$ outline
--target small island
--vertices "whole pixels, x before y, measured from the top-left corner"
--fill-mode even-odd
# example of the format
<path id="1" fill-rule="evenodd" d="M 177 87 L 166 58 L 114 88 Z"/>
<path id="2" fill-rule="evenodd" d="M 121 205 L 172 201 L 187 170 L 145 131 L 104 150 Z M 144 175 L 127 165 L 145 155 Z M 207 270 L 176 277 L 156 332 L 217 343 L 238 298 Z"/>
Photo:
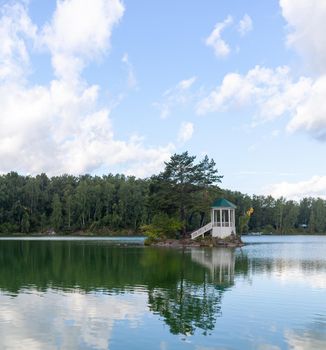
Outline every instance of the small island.
<path id="1" fill-rule="evenodd" d="M 151 242 L 148 245 L 160 247 L 176 248 L 199 247 L 210 247 L 231 248 L 235 248 L 242 247 L 244 244 L 239 235 L 232 234 L 225 238 L 215 238 L 210 236 L 203 238 L 197 239 L 195 240 L 187 238 L 175 239 L 163 239 Z M 146 245 L 146 240 L 145 243 Z"/>
<path id="2" fill-rule="evenodd" d="M 205 225 L 194 231 L 190 234 L 190 238 L 166 239 L 164 236 L 155 238 L 151 238 L 151 227 L 147 227 L 147 234 L 149 237 L 145 242 L 145 244 L 150 245 L 168 247 L 233 247 L 231 248 L 244 246 L 240 236 L 236 234 L 235 217 L 235 211 L 236 207 L 233 203 L 223 198 L 215 200 L 211 207 L 211 221 Z"/>
<path id="3" fill-rule="evenodd" d="M 185 152 L 180 155 L 174 154 L 169 162 L 165 163 L 165 170 L 156 177 L 156 190 L 160 199 L 165 201 L 165 211 L 154 217 L 152 223 L 142 227 L 144 233 L 147 237 L 145 244 L 150 245 L 169 247 L 201 246 L 220 247 L 238 247 L 243 245 L 241 238 L 236 233 L 236 205 L 223 198 L 215 199 L 212 204 L 211 198 L 221 191 L 217 185 L 221 180 L 222 176 L 218 175 L 214 160 L 209 160 L 207 156 L 199 163 L 195 163 L 195 157 L 190 156 Z M 193 221 L 197 215 L 199 227 L 189 232 L 189 228 L 194 226 Z M 174 212 L 174 216 L 169 216 L 169 212 Z"/>

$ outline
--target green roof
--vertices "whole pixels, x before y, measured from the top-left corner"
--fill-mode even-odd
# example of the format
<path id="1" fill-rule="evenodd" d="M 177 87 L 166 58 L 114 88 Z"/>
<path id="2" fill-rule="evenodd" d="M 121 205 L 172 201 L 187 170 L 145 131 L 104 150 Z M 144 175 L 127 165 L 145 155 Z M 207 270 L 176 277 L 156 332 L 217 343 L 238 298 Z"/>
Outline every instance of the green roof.
<path id="1" fill-rule="evenodd" d="M 219 207 L 227 208 L 231 208 L 235 209 L 236 207 L 236 205 L 235 205 L 229 201 L 223 198 L 215 200 L 213 204 L 212 205 L 213 208 L 221 208 Z"/>

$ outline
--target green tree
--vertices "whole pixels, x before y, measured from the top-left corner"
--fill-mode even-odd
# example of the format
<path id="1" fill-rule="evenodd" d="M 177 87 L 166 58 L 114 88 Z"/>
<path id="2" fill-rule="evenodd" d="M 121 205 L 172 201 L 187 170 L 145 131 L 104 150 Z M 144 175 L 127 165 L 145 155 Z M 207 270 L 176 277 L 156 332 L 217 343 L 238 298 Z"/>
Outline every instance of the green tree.
<path id="1" fill-rule="evenodd" d="M 275 207 L 274 218 L 276 230 L 280 233 L 283 233 L 283 226 L 284 210 L 284 206 L 286 201 L 285 198 L 281 197 L 282 198 L 277 199 L 275 203 Z"/>
<path id="2" fill-rule="evenodd" d="M 26 233 L 28 233 L 30 229 L 30 220 L 29 215 L 27 211 L 25 211 L 22 218 L 21 225 L 21 232 Z"/>
<path id="3" fill-rule="evenodd" d="M 42 213 L 40 216 L 40 228 L 41 232 L 45 232 L 47 224 L 47 218 L 45 213 Z"/>
<path id="4" fill-rule="evenodd" d="M 54 194 L 52 205 L 52 209 L 51 222 L 52 225 L 55 230 L 60 230 L 62 225 L 62 205 L 58 194 Z"/>
<path id="5" fill-rule="evenodd" d="M 326 228 L 326 208 L 325 201 L 320 198 L 316 198 L 312 203 L 312 211 L 314 214 L 314 224 L 315 232 L 320 233 L 324 233 Z"/>
<path id="6" fill-rule="evenodd" d="M 283 230 L 286 234 L 287 233 L 294 229 L 297 225 L 297 221 L 299 212 L 299 207 L 294 201 L 290 200 L 285 203 L 283 213 Z"/>
<path id="7" fill-rule="evenodd" d="M 148 225 L 144 225 L 142 228 L 142 232 L 147 236 L 147 244 L 158 239 L 172 238 L 176 238 L 180 229 L 182 228 L 181 222 L 176 218 L 170 217 L 166 214 L 158 214 L 153 217 L 152 223 Z"/>
<path id="8" fill-rule="evenodd" d="M 312 198 L 303 198 L 300 202 L 299 206 L 298 223 L 300 225 L 308 225 L 310 216 L 312 202 Z"/>
<path id="9" fill-rule="evenodd" d="M 156 192 L 154 199 L 159 202 L 159 206 L 161 210 L 167 213 L 173 214 L 177 212 L 181 222 L 183 235 L 185 235 L 187 227 L 187 219 L 196 206 L 196 194 L 207 190 L 221 181 L 222 176 L 218 175 L 218 170 L 216 169 L 214 160 L 209 160 L 207 156 L 197 164 L 195 162 L 196 156 L 191 156 L 186 152 L 171 156 L 170 161 L 165 163 L 165 170 L 158 175 L 152 178 Z"/>

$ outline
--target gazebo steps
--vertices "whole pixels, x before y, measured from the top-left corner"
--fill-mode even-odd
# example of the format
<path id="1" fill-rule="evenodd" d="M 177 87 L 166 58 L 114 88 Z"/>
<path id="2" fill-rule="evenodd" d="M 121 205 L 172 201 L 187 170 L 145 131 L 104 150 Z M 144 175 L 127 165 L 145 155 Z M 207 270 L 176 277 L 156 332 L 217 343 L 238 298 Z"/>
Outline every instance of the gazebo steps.
<path id="1" fill-rule="evenodd" d="M 206 225 L 191 233 L 191 239 L 195 239 L 200 236 L 204 236 L 204 234 L 212 229 L 212 222 L 211 222 Z"/>

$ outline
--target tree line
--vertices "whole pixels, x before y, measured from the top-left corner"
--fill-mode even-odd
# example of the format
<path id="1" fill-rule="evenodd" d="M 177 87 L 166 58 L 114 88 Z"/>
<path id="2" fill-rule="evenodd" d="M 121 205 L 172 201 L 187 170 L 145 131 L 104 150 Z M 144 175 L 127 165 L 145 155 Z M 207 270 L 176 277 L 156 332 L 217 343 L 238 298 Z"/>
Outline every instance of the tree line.
<path id="1" fill-rule="evenodd" d="M 46 232 L 52 230 L 69 234 L 79 231 L 99 233 L 139 234 L 141 229 L 147 225 L 165 226 L 164 230 L 173 234 L 178 231 L 183 235 L 207 223 L 210 219 L 210 205 L 217 197 L 224 197 L 237 205 L 236 214 L 237 225 L 249 207 L 253 207 L 254 211 L 245 227 L 241 227 L 243 233 L 249 231 L 263 231 L 275 233 L 308 232 L 313 233 L 326 233 L 326 201 L 320 198 L 305 198 L 298 202 L 281 198 L 276 199 L 270 196 L 251 196 L 234 191 L 222 190 L 219 185 L 223 177 L 219 175 L 214 161 L 206 156 L 200 161 L 186 152 L 180 154 L 173 154 L 162 172 L 145 179 L 140 179 L 133 176 L 115 175 L 111 174 L 100 176 L 82 175 L 78 177 L 66 174 L 49 178 L 45 173 L 34 176 L 25 176 L 12 172 L 0 176 L 0 234 Z"/>

